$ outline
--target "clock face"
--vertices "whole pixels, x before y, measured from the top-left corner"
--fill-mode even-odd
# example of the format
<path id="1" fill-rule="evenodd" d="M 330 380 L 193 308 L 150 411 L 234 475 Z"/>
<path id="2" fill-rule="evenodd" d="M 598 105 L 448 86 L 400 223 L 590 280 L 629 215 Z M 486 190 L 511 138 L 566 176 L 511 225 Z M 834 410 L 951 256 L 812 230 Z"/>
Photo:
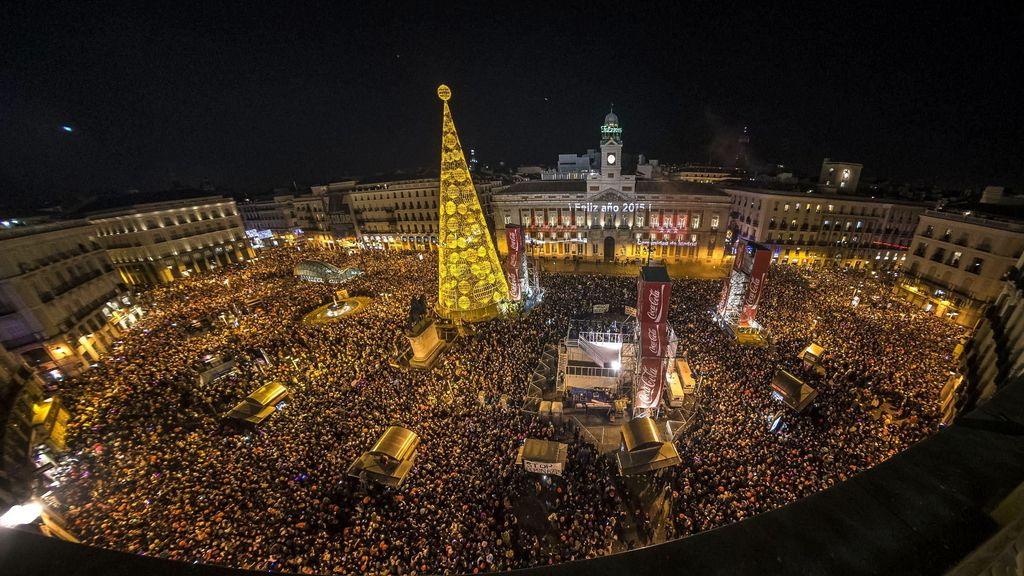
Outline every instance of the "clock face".
<path id="1" fill-rule="evenodd" d="M 615 154 L 608 154 L 607 157 L 607 163 L 611 165 L 614 165 L 616 161 L 616 157 Z"/>

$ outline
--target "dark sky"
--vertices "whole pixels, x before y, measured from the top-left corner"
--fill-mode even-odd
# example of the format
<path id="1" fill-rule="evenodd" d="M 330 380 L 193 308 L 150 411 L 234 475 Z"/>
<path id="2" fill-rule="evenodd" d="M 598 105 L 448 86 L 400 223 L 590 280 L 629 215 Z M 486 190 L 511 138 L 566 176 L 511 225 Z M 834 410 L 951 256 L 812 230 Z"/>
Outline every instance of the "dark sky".
<path id="1" fill-rule="evenodd" d="M 951 186 L 1022 185 L 1024 22 L 1018 2 L 955 4 L 955 11 L 926 4 L 912 9 L 897 1 L 872 7 L 832 9 L 822 2 L 789 14 L 766 1 L 756 10 L 725 2 L 643 5 L 633 2 L 549 2 L 529 8 L 511 1 L 502 11 L 476 3 L 472 9 L 369 2 L 322 3 L 317 9 L 267 8 L 265 2 L 189 4 L 185 3 L 69 4 L 36 1 L 21 8 L 5 6 L 0 23 L 0 195 L 13 203 L 78 191 L 168 188 L 174 180 L 193 185 L 204 179 L 248 193 L 296 182 L 304 186 L 349 175 L 437 165 L 441 107 L 434 90 L 441 81 L 453 87 L 453 112 L 464 146 L 476 148 L 482 162 L 553 163 L 558 152 L 581 152 L 597 144 L 598 127 L 611 101 L 622 122 L 627 150 L 670 162 L 712 160 L 743 124 L 750 125 L 754 158 L 814 172 L 824 156 L 865 163 L 867 175 Z"/>

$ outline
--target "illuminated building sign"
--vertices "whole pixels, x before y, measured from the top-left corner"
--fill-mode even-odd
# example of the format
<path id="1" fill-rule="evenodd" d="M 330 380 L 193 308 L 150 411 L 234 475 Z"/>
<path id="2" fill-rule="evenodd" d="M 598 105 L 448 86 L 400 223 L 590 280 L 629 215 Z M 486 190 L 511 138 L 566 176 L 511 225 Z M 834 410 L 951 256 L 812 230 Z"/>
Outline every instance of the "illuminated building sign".
<path id="1" fill-rule="evenodd" d="M 638 245 L 665 246 L 695 247 L 699 244 L 695 241 L 690 241 L 656 240 L 646 240 L 638 239 L 634 242 Z"/>
<path id="2" fill-rule="evenodd" d="M 611 136 L 617 137 L 622 135 L 623 129 L 620 127 L 605 125 L 603 125 L 601 129 L 602 135 Z"/>
<path id="3" fill-rule="evenodd" d="M 615 203 L 609 202 L 603 203 L 577 202 L 570 205 L 572 209 L 590 212 L 630 213 L 645 210 L 651 210 L 652 203 L 637 202 Z"/>

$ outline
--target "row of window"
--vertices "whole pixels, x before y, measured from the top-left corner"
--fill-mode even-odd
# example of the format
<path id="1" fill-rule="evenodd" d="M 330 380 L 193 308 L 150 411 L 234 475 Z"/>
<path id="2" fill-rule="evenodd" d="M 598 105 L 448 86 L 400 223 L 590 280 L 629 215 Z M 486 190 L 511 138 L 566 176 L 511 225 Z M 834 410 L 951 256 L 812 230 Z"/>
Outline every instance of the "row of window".
<path id="1" fill-rule="evenodd" d="M 400 224 L 398 228 L 400 232 L 427 233 L 436 231 L 436 228 L 434 224 L 408 224 L 410 225 Z"/>
<path id="2" fill-rule="evenodd" d="M 823 209 L 827 213 L 836 213 L 836 205 L 805 202 L 795 202 L 775 201 L 773 205 L 773 211 L 789 212 L 791 208 L 795 212 L 811 213 L 812 209 L 814 213 L 821 213 Z M 885 216 L 885 209 L 881 207 L 851 206 L 849 215 L 878 216 Z M 761 209 L 761 201 L 738 196 L 733 199 L 733 204 L 743 208 Z M 892 215 L 897 223 L 912 222 L 914 218 L 912 211 L 900 210 L 893 210 Z M 838 214 L 846 214 L 847 206 L 839 205 Z"/>
<path id="3" fill-rule="evenodd" d="M 927 256 L 930 260 L 944 264 L 951 267 L 959 269 L 963 256 L 963 252 L 958 250 L 950 251 L 947 258 L 947 251 L 945 247 L 939 246 L 928 256 L 928 250 L 929 244 L 925 242 L 921 242 L 914 251 L 915 256 L 923 257 Z M 963 269 L 968 272 L 976 274 L 980 274 L 984 263 L 984 259 L 979 257 L 974 257 L 971 263 Z"/>
<path id="4" fill-rule="evenodd" d="M 174 255 L 186 259 L 189 254 L 196 253 L 204 249 L 219 248 L 222 246 L 230 246 L 232 242 L 237 242 L 237 248 L 244 248 L 244 243 L 238 238 L 233 235 L 231 237 L 223 240 L 216 244 L 210 243 L 205 245 L 199 244 L 194 247 L 188 243 Z M 146 255 L 134 254 L 128 256 L 111 256 L 111 261 L 116 264 L 125 263 L 151 261 L 155 257 Z"/>
<path id="5" fill-rule="evenodd" d="M 198 210 L 193 212 L 184 212 L 179 214 L 160 217 L 154 215 L 139 219 L 121 220 L 120 225 L 108 226 L 99 226 L 97 230 L 98 236 L 106 236 L 131 233 L 159 228 L 188 224 L 204 220 L 237 216 L 237 211 L 231 208 L 223 209 Z"/>
<path id="6" fill-rule="evenodd" d="M 965 233 L 961 233 L 954 238 L 953 230 L 950 228 L 945 228 L 942 234 L 937 239 L 946 242 L 957 244 L 963 246 L 968 246 L 968 235 Z M 974 247 L 983 251 L 992 251 L 991 241 L 990 237 L 984 236 Z M 936 228 L 932 225 L 928 225 L 920 235 L 929 238 L 934 238 L 936 233 Z"/>
<path id="7" fill-rule="evenodd" d="M 521 222 L 526 226 L 566 226 L 609 225 L 628 225 L 628 212 L 590 212 L 572 209 L 521 209 Z M 650 216 L 650 227 L 662 227 L 688 229 L 700 229 L 702 213 L 690 213 L 686 211 L 658 210 L 645 209 L 633 212 L 632 227 L 645 227 Z M 714 213 L 710 218 L 710 228 L 717 229 L 720 224 L 720 216 Z M 512 216 L 507 210 L 504 215 L 504 224 L 512 224 Z M 588 216 L 585 221 L 582 217 L 585 213 Z M 623 218 L 616 218 L 620 213 Z"/>

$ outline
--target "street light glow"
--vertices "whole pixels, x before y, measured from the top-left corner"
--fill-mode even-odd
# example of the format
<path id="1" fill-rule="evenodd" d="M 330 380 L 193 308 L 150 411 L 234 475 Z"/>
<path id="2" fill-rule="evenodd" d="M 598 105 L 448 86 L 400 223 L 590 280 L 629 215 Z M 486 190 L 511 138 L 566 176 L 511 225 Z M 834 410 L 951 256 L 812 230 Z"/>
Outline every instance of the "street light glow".
<path id="1" fill-rule="evenodd" d="M 0 526 L 10 528 L 20 525 L 28 524 L 36 520 L 42 514 L 42 506 L 36 502 L 30 502 L 23 505 L 17 505 L 13 506 L 0 517 Z"/>

